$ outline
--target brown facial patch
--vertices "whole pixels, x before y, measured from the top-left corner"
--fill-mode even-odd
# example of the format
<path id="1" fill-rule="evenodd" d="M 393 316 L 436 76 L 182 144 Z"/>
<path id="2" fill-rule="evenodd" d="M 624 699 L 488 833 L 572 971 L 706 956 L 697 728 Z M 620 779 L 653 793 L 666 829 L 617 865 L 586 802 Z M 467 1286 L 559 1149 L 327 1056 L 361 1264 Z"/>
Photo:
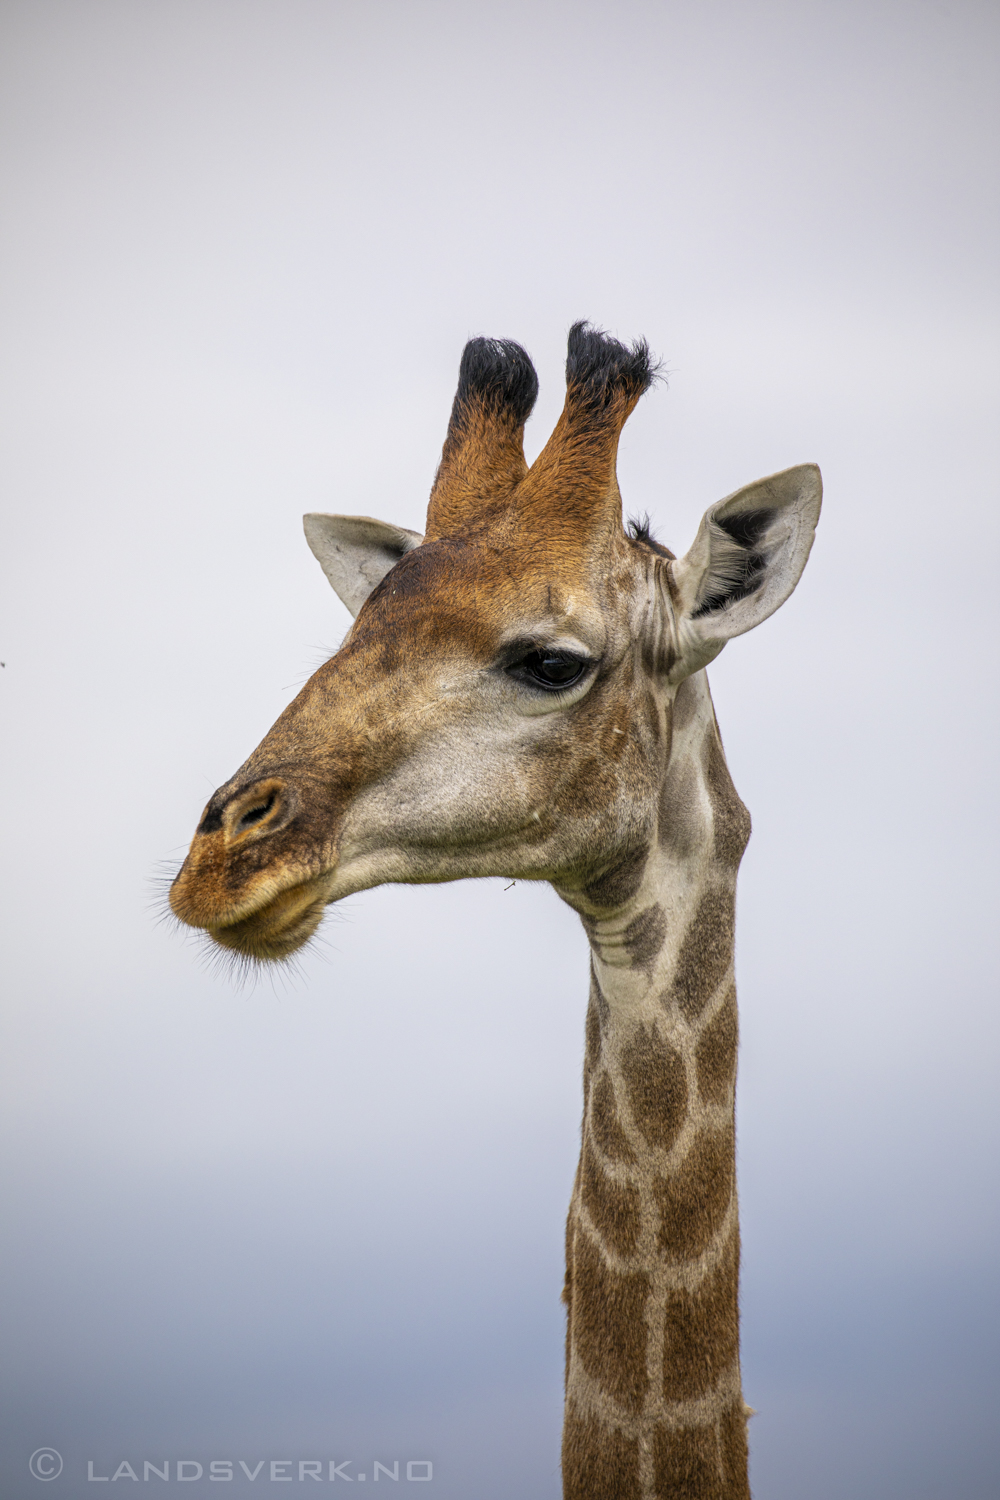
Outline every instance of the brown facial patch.
<path id="1" fill-rule="evenodd" d="M 606 761 L 618 761 L 629 746 L 630 734 L 629 711 L 631 706 L 627 696 L 625 702 L 619 705 L 618 711 L 612 719 L 605 723 L 600 735 L 600 750 L 602 759 Z"/>
<path id="2" fill-rule="evenodd" d="M 714 1388 L 723 1372 L 733 1364 L 738 1354 L 738 1289 L 739 1235 L 735 1230 L 716 1268 L 706 1276 L 695 1292 L 677 1291 L 668 1296 L 665 1315 L 663 1395 L 669 1401 L 688 1400 L 703 1396 Z"/>
<path id="3" fill-rule="evenodd" d="M 691 1021 L 699 1015 L 725 976 L 732 962 L 734 937 L 734 913 L 735 897 L 733 891 L 711 887 L 703 895 L 699 907 L 682 943 L 676 971 L 671 987 L 662 998 L 667 1005 L 678 1004 L 686 1017 Z"/>
<path id="4" fill-rule="evenodd" d="M 713 804 L 714 847 L 717 858 L 734 870 L 738 867 L 750 836 L 751 828 L 750 814 L 736 792 L 717 736 L 709 733 L 705 751 L 705 772 Z"/>
<path id="5" fill-rule="evenodd" d="M 563 784 L 559 793 L 559 810 L 570 817 L 581 817 L 591 813 L 595 806 L 600 806 L 612 801 L 616 787 L 616 772 L 605 759 L 591 757 L 581 763 L 572 777 Z"/>
<path id="6" fill-rule="evenodd" d="M 595 1142 L 609 1159 L 633 1164 L 636 1158 L 621 1126 L 612 1082 L 607 1072 L 601 1072 L 594 1089 L 590 1121 Z"/>
<path id="7" fill-rule="evenodd" d="M 623 1053 L 622 1068 L 632 1114 L 637 1127 L 650 1145 L 667 1149 L 671 1147 L 684 1121 L 688 1102 L 688 1093 L 683 1061 L 677 1051 L 657 1035 L 656 1030 L 640 1027 L 635 1036 L 628 1044 Z"/>
<path id="8" fill-rule="evenodd" d="M 439 660 L 443 653 L 458 651 L 464 658 L 488 662 L 496 656 L 498 636 L 497 621 L 468 601 L 476 589 L 493 586 L 499 591 L 509 586 L 487 549 L 465 538 L 441 537 L 407 552 L 372 592 L 363 605 L 342 649 L 309 681 L 317 681 L 324 675 L 342 680 L 346 668 L 359 684 L 361 702 L 374 679 L 397 675 L 402 681 L 412 674 L 417 651 L 428 661 Z"/>
<path id="9" fill-rule="evenodd" d="M 727 1102 L 735 1081 L 738 1039 L 737 1007 L 735 986 L 730 986 L 721 1007 L 703 1032 L 696 1049 L 696 1064 L 699 1092 L 706 1102 L 721 1104 Z"/>
<path id="10" fill-rule="evenodd" d="M 651 976 L 665 939 L 667 930 L 667 921 L 663 909 L 658 904 L 646 908 L 626 927 L 623 937 L 624 945 L 628 951 L 632 969 L 642 971 Z"/>
<path id="11" fill-rule="evenodd" d="M 581 1188 L 582 1198 L 592 1221 L 607 1246 L 622 1257 L 634 1253 L 640 1230 L 640 1197 L 637 1189 L 629 1184 L 617 1184 L 602 1169 L 587 1141 L 585 1140 L 582 1155 Z"/>
<path id="12" fill-rule="evenodd" d="M 641 884 L 649 852 L 647 848 L 641 848 L 626 855 L 584 888 L 584 893 L 589 901 L 599 910 L 614 910 L 623 906 L 633 899 Z"/>
<path id="13" fill-rule="evenodd" d="M 729 1500 L 729 1491 L 723 1488 L 718 1436 L 715 1427 L 670 1428 L 660 1424 L 654 1431 L 653 1459 L 654 1467 L 654 1493 L 658 1500 Z"/>
<path id="14" fill-rule="evenodd" d="M 563 1432 L 562 1457 L 563 1489 L 564 1500 L 634 1500 L 640 1492 L 638 1440 L 628 1437 L 617 1428 L 606 1426 L 595 1417 L 579 1418 L 571 1410 L 566 1416 Z"/>
<path id="15" fill-rule="evenodd" d="M 747 1472 L 748 1461 L 747 1422 L 742 1397 L 738 1397 L 723 1413 L 720 1433 L 726 1500 L 750 1500 L 750 1491 Z"/>
<path id="16" fill-rule="evenodd" d="M 654 1191 L 661 1218 L 657 1242 L 665 1254 L 675 1260 L 686 1260 L 700 1254 L 707 1246 L 723 1220 L 732 1195 L 735 1173 L 735 1145 L 732 1123 L 720 1132 L 704 1131 L 697 1137 L 680 1168 L 668 1177 L 655 1179 Z"/>
<path id="17" fill-rule="evenodd" d="M 574 1348 L 587 1372 L 614 1399 L 633 1412 L 641 1408 L 647 1387 L 645 1306 L 649 1290 L 649 1279 L 645 1272 L 617 1273 L 606 1266 L 598 1248 L 583 1231 L 578 1229 L 575 1241 L 572 1332 Z"/>
<path id="18" fill-rule="evenodd" d="M 696 767 L 689 757 L 670 763 L 660 793 L 658 816 L 658 837 L 660 846 L 678 858 L 688 857 L 703 841 L 707 832 L 707 821 L 701 803 Z"/>

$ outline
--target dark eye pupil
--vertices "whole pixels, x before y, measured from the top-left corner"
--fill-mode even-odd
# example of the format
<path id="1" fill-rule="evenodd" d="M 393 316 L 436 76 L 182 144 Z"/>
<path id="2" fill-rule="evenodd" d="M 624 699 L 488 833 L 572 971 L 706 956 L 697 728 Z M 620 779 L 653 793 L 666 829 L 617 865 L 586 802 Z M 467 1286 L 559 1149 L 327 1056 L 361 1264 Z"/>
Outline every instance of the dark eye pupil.
<path id="1" fill-rule="evenodd" d="M 523 658 L 521 665 L 528 675 L 540 682 L 550 686 L 564 686 L 575 681 L 580 677 L 584 665 L 578 658 L 555 653 L 538 651 L 531 653 Z"/>

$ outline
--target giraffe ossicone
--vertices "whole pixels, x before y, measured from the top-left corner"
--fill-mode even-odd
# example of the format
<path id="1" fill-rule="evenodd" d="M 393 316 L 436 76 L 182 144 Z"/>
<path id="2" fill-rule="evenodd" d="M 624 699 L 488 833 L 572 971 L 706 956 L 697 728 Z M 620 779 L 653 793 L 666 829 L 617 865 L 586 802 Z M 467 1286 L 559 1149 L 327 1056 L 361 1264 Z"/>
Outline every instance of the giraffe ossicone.
<path id="1" fill-rule="evenodd" d="M 566 403 L 551 438 L 529 469 L 522 436 L 538 387 L 528 354 L 514 342 L 476 338 L 468 344 L 423 536 L 366 517 L 306 516 L 306 539 L 355 620 L 340 650 L 313 675 L 243 766 L 209 801 L 170 896 L 175 915 L 248 960 L 282 960 L 310 939 L 328 903 L 377 884 L 492 876 L 549 881 L 581 917 L 593 954 L 585 1050 L 582 1150 L 567 1223 L 567 1349 L 563 1476 L 566 1500 L 733 1500 L 748 1493 L 745 1405 L 740 1382 L 734 1112 L 737 1035 L 733 934 L 736 873 L 751 827 L 726 766 L 704 669 L 728 640 L 765 620 L 793 591 L 807 559 L 822 500 L 817 467 L 794 467 L 739 490 L 707 510 L 690 550 L 678 560 L 640 528 L 624 529 L 615 455 L 624 421 L 656 375 L 646 344 L 625 345 L 582 323 L 569 333 Z"/>

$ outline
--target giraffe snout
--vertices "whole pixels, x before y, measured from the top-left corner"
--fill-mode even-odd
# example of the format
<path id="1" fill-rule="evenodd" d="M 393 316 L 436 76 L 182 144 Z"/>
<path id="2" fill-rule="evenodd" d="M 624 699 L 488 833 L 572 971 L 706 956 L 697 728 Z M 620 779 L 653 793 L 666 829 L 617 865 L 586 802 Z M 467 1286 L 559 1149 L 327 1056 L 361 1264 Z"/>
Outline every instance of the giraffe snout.
<path id="1" fill-rule="evenodd" d="M 327 899 L 328 876 L 296 858 L 295 829 L 290 827 L 301 808 L 297 790 L 281 777 L 270 776 L 236 788 L 221 788 L 207 805 L 187 857 L 170 890 L 171 911 L 184 923 L 207 931 L 220 946 L 236 951 L 246 958 L 265 961 L 283 959 L 307 941 L 317 926 Z M 289 837 L 267 842 L 286 829 Z"/>

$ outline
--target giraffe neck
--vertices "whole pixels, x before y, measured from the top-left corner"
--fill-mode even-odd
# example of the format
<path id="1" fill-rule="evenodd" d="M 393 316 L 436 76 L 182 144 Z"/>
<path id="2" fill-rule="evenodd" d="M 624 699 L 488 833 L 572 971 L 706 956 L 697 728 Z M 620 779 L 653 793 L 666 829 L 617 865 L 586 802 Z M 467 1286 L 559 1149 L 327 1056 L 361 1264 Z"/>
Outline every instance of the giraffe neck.
<path id="1" fill-rule="evenodd" d="M 735 1175 L 734 1106 L 737 1020 L 733 965 L 733 916 L 736 871 L 749 831 L 749 818 L 728 777 L 704 673 L 683 685 L 675 704 L 674 735 L 652 844 L 574 898 L 593 948 L 591 990 L 587 1019 L 582 1151 L 567 1224 L 567 1400 L 562 1459 L 566 1500 L 747 1499 L 746 1409 L 740 1382 L 738 1318 L 739 1237 Z"/>

